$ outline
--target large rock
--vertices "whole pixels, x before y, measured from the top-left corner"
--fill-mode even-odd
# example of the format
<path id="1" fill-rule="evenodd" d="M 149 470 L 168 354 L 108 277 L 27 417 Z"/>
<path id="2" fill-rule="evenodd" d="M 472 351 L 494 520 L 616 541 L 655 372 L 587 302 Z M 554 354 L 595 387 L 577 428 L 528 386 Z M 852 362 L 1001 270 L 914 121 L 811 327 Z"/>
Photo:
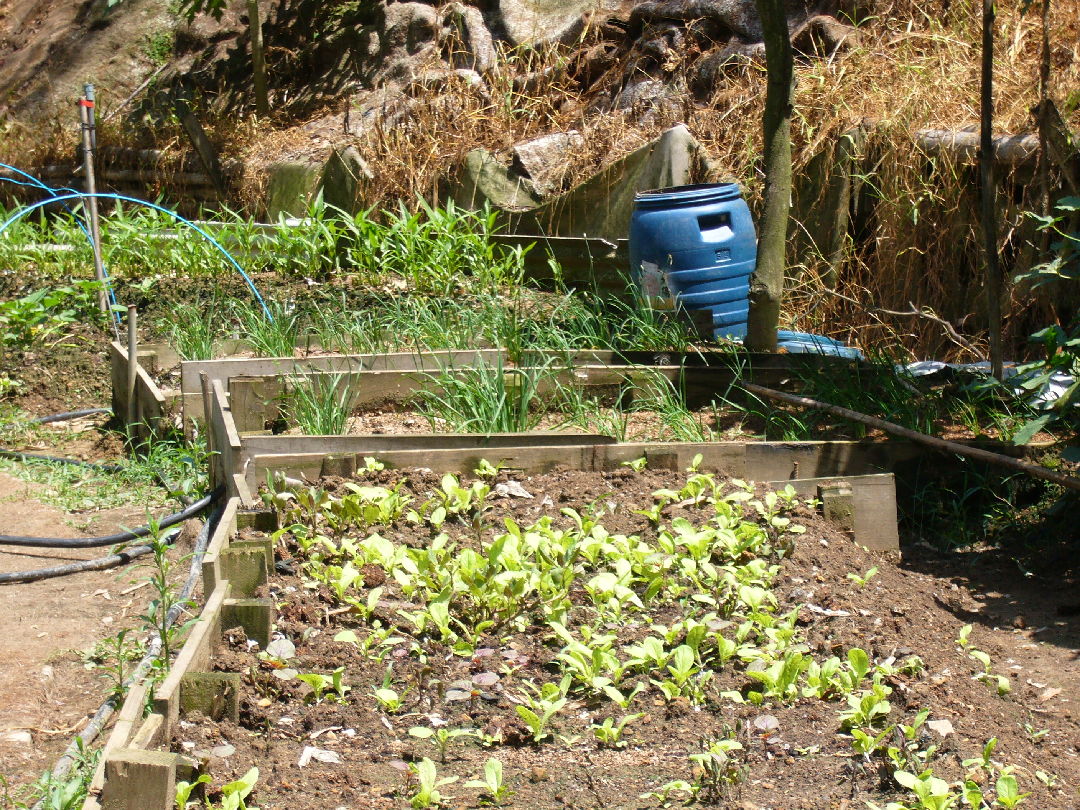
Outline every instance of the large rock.
<path id="1" fill-rule="evenodd" d="M 320 186 L 320 181 L 323 171 L 323 164 L 314 162 L 281 162 L 269 165 L 266 169 L 268 179 L 267 196 L 268 213 L 271 220 L 275 221 L 281 217 L 302 217 L 306 215 L 311 204 L 316 200 Z"/>
<path id="2" fill-rule="evenodd" d="M 524 46 L 572 42 L 584 28 L 585 15 L 601 5 L 600 0 L 498 0 L 498 21 L 504 35 L 513 45 Z"/>
<path id="3" fill-rule="evenodd" d="M 575 156 L 585 144 L 584 137 L 576 129 L 540 137 L 514 146 L 514 168 L 531 179 L 538 193 L 545 195 L 561 187 L 565 175 Z"/>
<path id="4" fill-rule="evenodd" d="M 485 74 L 496 66 L 496 53 L 492 36 L 485 23 L 482 14 L 477 8 L 455 1 L 442 9 L 441 36 L 444 40 L 453 33 L 465 49 L 453 48 L 447 59 L 456 68 L 466 68 Z"/>
<path id="5" fill-rule="evenodd" d="M 324 202 L 353 215 L 362 208 L 361 193 L 363 183 L 372 180 L 374 176 L 369 167 L 353 146 L 334 148 L 323 169 L 321 184 Z"/>
<path id="6" fill-rule="evenodd" d="M 535 207 L 541 202 L 530 181 L 512 170 L 485 149 L 479 148 L 469 152 L 455 182 L 447 190 L 447 195 L 460 206 L 471 209 L 477 209 L 489 204 L 497 209 L 508 212 L 521 212 Z"/>
<path id="7" fill-rule="evenodd" d="M 639 192 L 714 180 L 716 171 L 711 161 L 686 127 L 681 124 L 662 133 L 660 137 L 617 161 L 572 190 L 514 219 L 513 228 L 518 233 L 544 234 L 554 236 L 590 236 L 612 240 L 627 238 L 635 194 Z"/>

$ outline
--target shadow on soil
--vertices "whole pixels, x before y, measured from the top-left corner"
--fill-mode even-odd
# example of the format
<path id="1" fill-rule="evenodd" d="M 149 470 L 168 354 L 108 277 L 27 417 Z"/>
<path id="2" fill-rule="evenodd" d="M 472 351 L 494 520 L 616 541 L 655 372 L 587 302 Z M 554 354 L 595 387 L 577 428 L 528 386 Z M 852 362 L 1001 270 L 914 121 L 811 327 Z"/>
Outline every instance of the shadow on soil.
<path id="1" fill-rule="evenodd" d="M 1072 660 L 1080 660 L 1080 561 L 1080 495 L 1068 494 L 1052 504 L 1027 510 L 1035 516 L 1024 519 L 1021 514 L 998 545 L 990 546 L 984 543 L 952 551 L 936 550 L 924 539 L 903 544 L 903 568 L 950 580 L 970 592 L 975 601 L 965 601 L 948 594 L 934 598 L 961 621 L 990 628 L 1010 628 L 1031 630 L 1035 639 L 1075 651 Z"/>

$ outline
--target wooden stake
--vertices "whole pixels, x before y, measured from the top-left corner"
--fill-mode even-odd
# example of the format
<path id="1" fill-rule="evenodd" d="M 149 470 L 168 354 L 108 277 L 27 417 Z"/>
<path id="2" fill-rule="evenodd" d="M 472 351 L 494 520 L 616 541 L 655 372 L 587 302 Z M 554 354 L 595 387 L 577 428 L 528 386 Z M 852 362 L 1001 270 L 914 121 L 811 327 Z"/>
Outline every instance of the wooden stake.
<path id="1" fill-rule="evenodd" d="M 871 426 L 892 434 L 938 450 L 963 456 L 1010 469 L 1080 492 L 1080 479 L 1051 470 L 1042 466 L 1022 461 L 1000 454 L 927 435 L 884 420 L 845 408 L 805 397 L 778 391 L 743 381 L 741 388 L 764 397 L 802 407 L 822 410 L 837 416 Z"/>
<path id="2" fill-rule="evenodd" d="M 253 85 L 256 113 L 259 118 L 265 118 L 269 116 L 270 111 L 269 107 L 260 13 L 258 0 L 247 0 L 251 43 L 253 74 Z"/>
<path id="3" fill-rule="evenodd" d="M 998 381 L 1003 381 L 1003 364 L 1001 303 L 1002 283 L 997 243 L 996 187 L 994 173 L 994 153 L 992 127 L 993 121 L 993 84 L 994 0 L 983 0 L 982 33 L 981 110 L 980 147 L 979 151 L 981 220 L 983 235 L 986 280 L 991 372 Z"/>
<path id="4" fill-rule="evenodd" d="M 133 440 L 136 433 L 136 426 L 138 419 L 138 409 L 136 391 L 138 375 L 137 309 L 135 305 L 129 305 L 127 318 L 128 336 L 127 348 L 128 356 L 127 383 L 127 406 L 126 423 L 129 440 Z"/>

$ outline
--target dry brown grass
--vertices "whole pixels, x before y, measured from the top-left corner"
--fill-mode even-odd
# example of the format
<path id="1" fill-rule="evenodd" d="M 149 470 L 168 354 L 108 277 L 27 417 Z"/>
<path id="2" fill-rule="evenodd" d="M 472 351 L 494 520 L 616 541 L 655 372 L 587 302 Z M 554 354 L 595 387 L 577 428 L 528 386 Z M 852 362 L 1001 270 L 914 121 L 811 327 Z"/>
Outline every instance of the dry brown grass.
<path id="1" fill-rule="evenodd" d="M 822 258 L 804 249 L 795 254 L 786 317 L 789 325 L 896 352 L 974 359 L 985 345 L 973 167 L 928 157 L 915 146 L 911 133 L 922 128 L 959 129 L 978 127 L 980 2 L 953 0 L 947 14 L 914 0 L 878 4 L 878 15 L 861 26 L 859 45 L 831 57 L 799 60 L 797 75 L 794 161 L 799 172 L 841 135 L 864 122 L 874 122 L 863 150 L 863 206 L 873 203 L 858 242 L 832 288 L 822 282 L 828 268 Z M 760 127 L 765 85 L 764 65 L 734 67 L 706 105 L 692 103 L 690 95 L 643 118 L 629 113 L 592 114 L 590 105 L 611 86 L 601 82 L 582 95 L 558 66 L 571 63 L 574 48 L 554 48 L 542 53 L 503 52 L 489 94 L 455 80 L 412 97 L 410 114 L 376 129 L 355 143 L 378 176 L 366 190 L 368 203 L 379 205 L 432 197 L 441 182 L 453 177 L 468 150 L 480 146 L 505 155 L 513 143 L 555 131 L 577 129 L 585 133 L 587 146 L 571 166 L 567 184 L 579 182 L 673 125 L 684 121 L 726 174 L 739 179 L 755 209 L 761 192 Z M 1039 8 L 1021 14 L 1022 0 L 998 2 L 995 87 L 997 131 L 1032 131 L 1040 44 Z M 1055 47 L 1050 96 L 1061 105 L 1080 87 L 1080 5 L 1058 1 L 1051 12 L 1051 40 Z M 1003 180 L 1001 242 L 1008 268 L 1022 271 L 1037 258 L 1025 245 L 1033 232 L 1022 211 L 1035 207 L 1027 176 Z M 1006 344 L 1019 353 L 1028 333 L 1059 315 L 1045 297 L 1032 299 L 1014 290 L 1006 308 Z M 310 138 L 310 125 L 256 136 L 248 155 L 281 156 L 283 148 L 302 150 Z M 977 351 L 957 346 L 942 325 L 930 318 L 887 312 L 928 308 L 954 326 Z M 513 80 L 546 66 L 550 75 L 523 91 Z M 685 65 L 677 65 L 667 80 L 686 87 Z M 585 32 L 578 49 L 595 44 L 596 30 Z M 1068 111 L 1072 127 L 1080 129 L 1080 110 Z M 622 75 L 618 65 L 609 77 Z"/>
<path id="2" fill-rule="evenodd" d="M 927 306 L 981 347 L 983 323 L 972 166 L 924 156 L 910 135 L 920 128 L 960 129 L 978 127 L 980 0 L 956 0 L 930 5 L 916 0 L 878 0 L 875 16 L 861 25 L 858 45 L 830 57 L 801 59 L 797 67 L 795 170 L 805 170 L 815 155 L 831 149 L 838 136 L 865 122 L 874 122 L 863 150 L 864 183 L 859 238 L 832 289 L 822 283 L 828 268 L 812 251 L 795 252 L 787 315 L 789 325 L 901 351 L 972 358 L 973 351 L 957 349 L 941 325 L 928 318 L 887 314 Z M 514 143 L 551 132 L 579 129 L 588 144 L 572 165 L 566 184 L 579 182 L 679 121 L 686 124 L 727 175 L 739 179 L 755 209 L 761 192 L 760 123 L 766 83 L 762 64 L 734 67 L 706 104 L 694 104 L 689 93 L 646 117 L 624 112 L 594 113 L 592 104 L 620 78 L 623 66 L 615 64 L 604 79 L 582 93 L 565 70 L 579 51 L 597 43 L 600 29 L 590 29 L 575 46 L 536 52 L 504 50 L 486 91 L 456 79 L 414 89 L 406 102 L 410 110 L 352 140 L 377 175 L 365 190 L 366 203 L 381 207 L 435 196 L 441 183 L 453 177 L 468 150 L 479 146 L 504 155 Z M 1022 15 L 1023 0 L 1000 0 L 998 7 L 996 58 L 996 129 L 1005 132 L 1032 131 L 1040 45 L 1039 2 Z M 211 123 L 214 137 L 245 162 L 244 198 L 253 208 L 263 197 L 261 166 L 289 156 L 324 157 L 330 144 L 343 142 L 340 111 L 286 127 L 257 126 L 249 119 L 232 116 Z M 1051 14 L 1051 38 L 1054 48 L 1050 95 L 1062 107 L 1080 89 L 1080 3 L 1057 0 Z M 1023 270 L 1038 258 L 1028 247 L 1032 230 L 1022 211 L 1036 207 L 1028 175 L 1005 177 L 1000 241 L 1008 269 Z M 1070 313 L 1012 290 L 1005 329 L 1014 354 L 1034 327 Z M 686 87 L 686 65 L 674 65 L 667 81 Z M 1080 109 L 1065 108 L 1073 129 L 1080 129 Z M 545 76 L 524 86 L 521 77 L 546 68 Z"/>

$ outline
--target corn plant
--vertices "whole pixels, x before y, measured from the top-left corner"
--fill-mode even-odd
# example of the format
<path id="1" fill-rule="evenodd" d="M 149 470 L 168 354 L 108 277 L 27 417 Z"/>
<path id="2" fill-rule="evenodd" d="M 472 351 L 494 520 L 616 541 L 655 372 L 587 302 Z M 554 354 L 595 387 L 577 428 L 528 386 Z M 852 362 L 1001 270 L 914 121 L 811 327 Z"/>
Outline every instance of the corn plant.
<path id="1" fill-rule="evenodd" d="M 271 300 L 266 303 L 270 318 L 257 303 L 239 302 L 235 304 L 235 315 L 239 322 L 242 336 L 250 345 L 257 356 L 266 357 L 292 357 L 302 335 L 300 313 L 294 306 Z"/>
<path id="2" fill-rule="evenodd" d="M 424 375 L 427 384 L 418 394 L 419 410 L 431 423 L 433 429 L 443 429 L 455 432 L 492 434 L 529 431 L 538 424 L 542 415 L 539 394 L 542 383 L 554 373 L 547 367 L 515 369 L 504 368 L 501 359 L 494 366 L 482 363 L 460 370 L 446 370 L 438 375 Z"/>

